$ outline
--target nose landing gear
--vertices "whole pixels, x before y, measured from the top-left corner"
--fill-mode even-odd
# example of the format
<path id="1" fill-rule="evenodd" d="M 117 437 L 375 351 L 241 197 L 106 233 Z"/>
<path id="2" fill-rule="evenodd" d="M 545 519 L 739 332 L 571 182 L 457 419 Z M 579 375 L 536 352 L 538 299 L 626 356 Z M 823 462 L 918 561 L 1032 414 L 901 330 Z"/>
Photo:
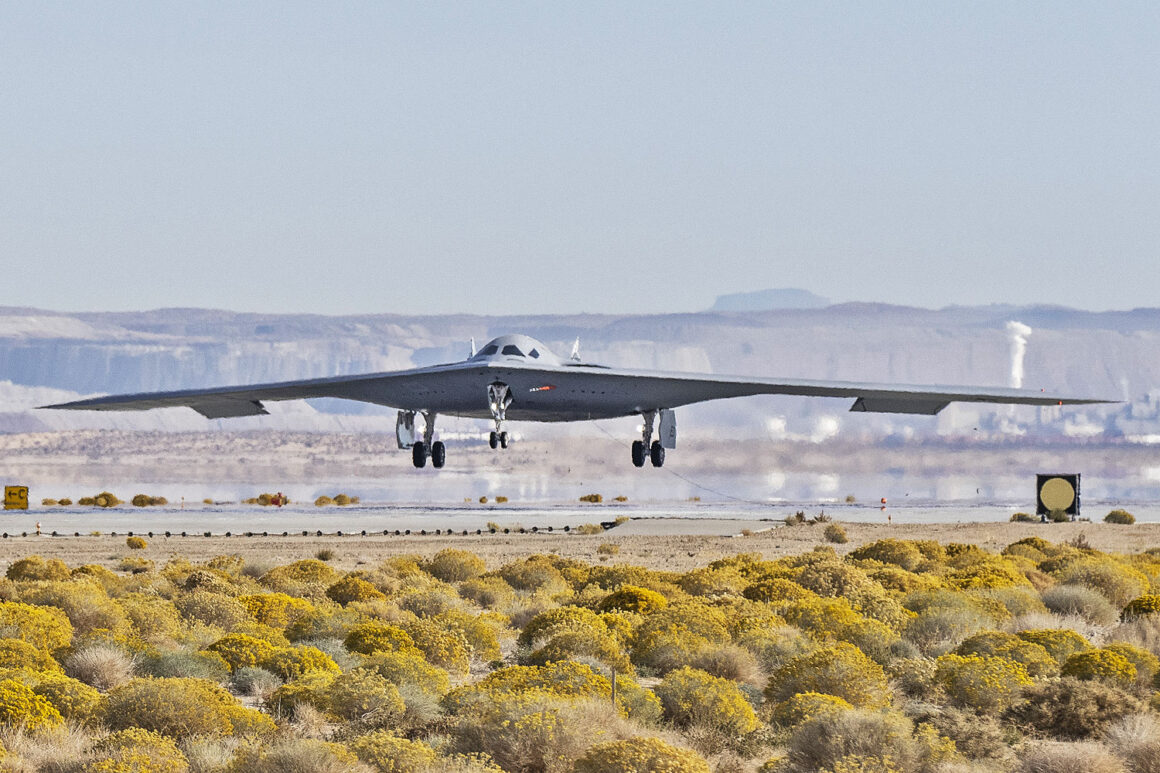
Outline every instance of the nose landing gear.
<path id="1" fill-rule="evenodd" d="M 493 449 L 499 447 L 504 449 L 508 447 L 509 436 L 507 432 L 503 430 L 503 424 L 506 419 L 506 410 L 514 399 L 508 386 L 500 382 L 494 382 L 488 386 L 488 404 L 496 428 L 489 435 L 489 446 Z"/>

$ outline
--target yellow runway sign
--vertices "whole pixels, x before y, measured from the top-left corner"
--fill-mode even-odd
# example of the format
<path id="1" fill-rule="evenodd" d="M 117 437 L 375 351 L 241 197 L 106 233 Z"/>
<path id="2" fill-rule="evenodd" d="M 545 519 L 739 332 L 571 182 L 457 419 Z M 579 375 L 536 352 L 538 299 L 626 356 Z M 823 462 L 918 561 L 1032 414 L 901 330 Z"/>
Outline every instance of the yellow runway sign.
<path id="1" fill-rule="evenodd" d="M 28 510 L 28 488 L 24 486 L 5 486 L 4 510 Z"/>

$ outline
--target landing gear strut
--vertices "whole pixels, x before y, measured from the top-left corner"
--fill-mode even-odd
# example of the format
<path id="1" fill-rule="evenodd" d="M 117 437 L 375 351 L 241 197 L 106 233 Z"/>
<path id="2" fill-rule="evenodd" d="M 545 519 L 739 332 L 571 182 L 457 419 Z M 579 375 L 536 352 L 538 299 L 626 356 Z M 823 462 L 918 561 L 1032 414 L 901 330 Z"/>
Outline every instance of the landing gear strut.
<path id="1" fill-rule="evenodd" d="M 665 459 L 665 447 L 675 447 L 675 423 L 672 412 L 663 408 L 658 411 L 643 411 L 642 416 L 644 420 L 641 439 L 632 443 L 631 454 L 632 462 L 635 467 L 640 468 L 645 465 L 646 460 L 650 461 L 653 466 L 658 468 L 663 466 Z M 661 435 L 670 442 L 664 443 L 660 440 L 653 440 L 654 424 L 659 412 L 661 420 Z"/>
<path id="2" fill-rule="evenodd" d="M 446 457 L 446 449 L 443 441 L 434 441 L 434 434 L 436 413 L 432 412 L 424 412 L 425 425 L 422 440 L 414 442 L 411 447 L 413 465 L 417 468 L 425 467 L 429 457 L 434 468 L 440 469 L 445 465 Z"/>
<path id="3" fill-rule="evenodd" d="M 507 432 L 503 430 L 503 424 L 506 419 L 506 409 L 513 402 L 513 397 L 508 386 L 500 382 L 494 382 L 488 386 L 488 404 L 496 428 L 489 435 L 489 446 L 493 449 L 500 447 L 504 449 L 508 447 L 509 436 Z"/>

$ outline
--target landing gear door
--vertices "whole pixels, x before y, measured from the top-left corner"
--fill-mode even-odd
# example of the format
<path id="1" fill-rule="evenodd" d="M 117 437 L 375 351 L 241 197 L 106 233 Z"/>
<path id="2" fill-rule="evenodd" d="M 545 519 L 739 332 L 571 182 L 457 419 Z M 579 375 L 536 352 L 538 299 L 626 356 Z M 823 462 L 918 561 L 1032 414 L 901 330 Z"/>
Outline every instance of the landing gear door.
<path id="1" fill-rule="evenodd" d="M 396 433 L 397 441 L 399 449 L 408 449 L 412 448 L 418 439 L 418 435 L 415 422 L 415 413 L 406 411 L 399 411 L 397 416 Z"/>
<path id="2" fill-rule="evenodd" d="M 670 449 L 676 449 L 676 444 L 677 432 L 675 414 L 672 410 L 662 408 L 659 412 L 659 440 L 663 448 Z"/>

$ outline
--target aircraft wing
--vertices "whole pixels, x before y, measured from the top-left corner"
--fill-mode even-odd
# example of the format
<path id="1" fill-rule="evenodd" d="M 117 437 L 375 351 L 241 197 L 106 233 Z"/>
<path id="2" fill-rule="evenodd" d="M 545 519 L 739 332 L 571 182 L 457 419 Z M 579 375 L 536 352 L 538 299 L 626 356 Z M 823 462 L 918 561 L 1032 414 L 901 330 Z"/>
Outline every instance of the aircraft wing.
<path id="1" fill-rule="evenodd" d="M 425 387 L 442 379 L 440 373 L 450 370 L 445 365 L 404 371 L 301 380 L 242 386 L 105 396 L 42 407 L 48 409 L 115 411 L 127 411 L 174 407 L 190 407 L 207 418 L 213 419 L 268 414 L 261 402 L 327 397 L 349 399 L 397 407 L 405 407 L 419 394 L 427 391 Z"/>
<path id="2" fill-rule="evenodd" d="M 1027 390 L 997 387 L 974 387 L 931 385 L 910 385 L 810 380 L 773 379 L 750 377 L 716 377 L 691 374 L 593 369 L 585 372 L 580 380 L 605 391 L 632 396 L 635 409 L 669 408 L 709 400 L 765 394 L 841 398 L 853 399 L 850 411 L 934 415 L 953 402 L 1012 404 L 1043 406 L 1093 404 L 1111 402 L 1100 399 L 1067 397 Z M 571 381 L 581 374 L 569 374 Z"/>

